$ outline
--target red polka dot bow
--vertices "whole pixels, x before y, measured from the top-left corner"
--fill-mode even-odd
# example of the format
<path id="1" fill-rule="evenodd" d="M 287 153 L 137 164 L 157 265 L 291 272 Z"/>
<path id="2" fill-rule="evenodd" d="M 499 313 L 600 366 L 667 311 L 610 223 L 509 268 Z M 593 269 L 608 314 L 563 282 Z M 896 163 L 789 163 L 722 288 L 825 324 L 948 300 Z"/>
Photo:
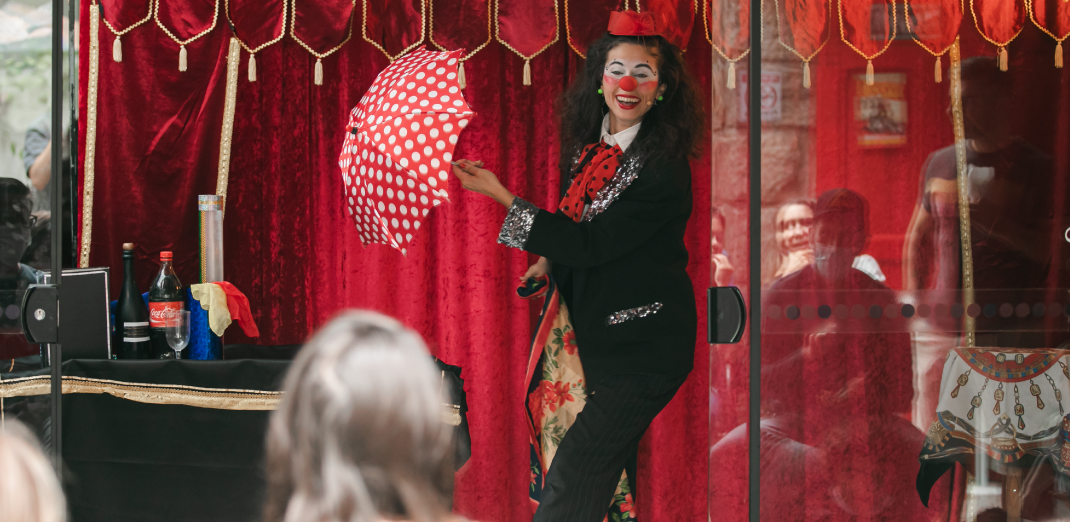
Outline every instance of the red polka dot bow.
<path id="1" fill-rule="evenodd" d="M 460 133 L 475 115 L 463 97 L 457 80 L 458 59 L 462 51 L 434 52 L 421 48 L 394 62 L 381 72 L 351 114 L 339 162 L 343 176 L 346 204 L 363 244 L 376 243 L 387 244 L 406 253 L 406 248 L 432 208 L 448 200 L 447 185 L 453 152 Z"/>

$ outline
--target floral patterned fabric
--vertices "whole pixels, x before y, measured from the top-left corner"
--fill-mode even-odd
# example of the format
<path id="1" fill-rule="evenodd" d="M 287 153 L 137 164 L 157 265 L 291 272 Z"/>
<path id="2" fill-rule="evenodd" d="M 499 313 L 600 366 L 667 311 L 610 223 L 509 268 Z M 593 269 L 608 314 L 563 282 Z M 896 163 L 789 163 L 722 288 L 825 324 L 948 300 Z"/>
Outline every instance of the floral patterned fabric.
<path id="1" fill-rule="evenodd" d="M 586 402 L 586 384 L 575 335 L 565 303 L 561 300 L 553 281 L 545 277 L 517 291 L 523 299 L 546 298 L 533 341 L 528 367 L 528 385 L 527 408 L 531 449 L 531 482 L 529 491 L 533 512 L 540 502 L 543 480 L 562 440 Z M 634 502 L 626 474 L 622 475 L 605 518 L 609 522 L 636 521 Z"/>

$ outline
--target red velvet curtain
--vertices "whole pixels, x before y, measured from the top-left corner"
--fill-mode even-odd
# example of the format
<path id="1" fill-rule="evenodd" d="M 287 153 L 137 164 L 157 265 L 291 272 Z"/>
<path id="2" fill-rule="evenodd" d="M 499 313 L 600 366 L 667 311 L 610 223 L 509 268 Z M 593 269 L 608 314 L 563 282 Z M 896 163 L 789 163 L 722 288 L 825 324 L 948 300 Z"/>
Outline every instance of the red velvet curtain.
<path id="1" fill-rule="evenodd" d="M 474 456 L 458 475 L 454 505 L 458 512 L 480 522 L 530 520 L 528 454 L 522 383 L 536 305 L 515 297 L 516 279 L 533 260 L 527 255 L 494 243 L 505 210 L 488 199 L 464 191 L 450 179 L 451 202 L 434 210 L 405 256 L 381 244 L 362 248 L 344 208 L 342 182 L 336 163 L 348 114 L 388 60 L 361 37 L 359 9 L 352 40 L 324 60 L 325 85 L 313 86 L 313 57 L 289 37 L 257 54 L 258 82 L 239 77 L 225 226 L 226 278 L 249 296 L 262 337 L 251 341 L 234 329 L 226 334 L 226 343 L 297 344 L 343 308 L 369 308 L 393 315 L 423 335 L 438 358 L 464 367 Z M 118 289 L 122 242 L 136 242 L 138 283 L 146 289 L 160 250 L 173 250 L 179 276 L 188 286 L 199 275 L 196 194 L 214 194 L 225 87 L 228 28 L 224 22 L 189 46 L 189 71 L 177 72 L 177 46 L 151 23 L 123 36 L 124 61 L 116 64 L 101 53 L 91 266 L 113 267 L 113 293 Z M 558 151 L 553 102 L 582 62 L 562 41 L 530 63 L 539 84 L 525 88 L 512 51 L 493 44 L 474 56 L 465 96 L 479 114 L 460 139 L 457 156 L 483 159 L 513 192 L 549 209 L 557 203 Z M 695 209 L 687 234 L 700 321 L 695 370 L 678 395 L 652 426 L 641 448 L 643 477 L 637 503 L 646 521 L 671 522 L 706 519 L 709 351 L 704 342 L 704 288 L 708 278 L 710 176 L 708 157 L 693 163 Z M 369 2 L 369 17 L 380 24 L 368 34 L 378 41 L 391 34 L 387 50 L 397 52 L 420 35 L 417 27 L 403 25 L 406 16 L 378 13 L 378 2 Z M 693 72 L 708 89 L 710 51 L 698 33 L 686 57 Z M 144 2 L 106 2 L 106 15 L 134 21 Z M 604 31 L 604 13 L 578 22 Z M 101 48 L 109 49 L 115 36 L 102 29 Z M 89 49 L 87 27 L 81 27 L 82 49 Z M 80 53 L 81 69 L 87 71 L 89 53 Z M 87 76 L 80 76 L 80 92 L 85 100 Z M 85 107 L 81 107 L 80 136 L 84 137 Z M 299 1 L 299 16 L 314 14 Z M 240 68 L 245 71 L 249 54 L 242 52 Z M 81 9 L 87 13 L 90 0 L 82 0 Z"/>

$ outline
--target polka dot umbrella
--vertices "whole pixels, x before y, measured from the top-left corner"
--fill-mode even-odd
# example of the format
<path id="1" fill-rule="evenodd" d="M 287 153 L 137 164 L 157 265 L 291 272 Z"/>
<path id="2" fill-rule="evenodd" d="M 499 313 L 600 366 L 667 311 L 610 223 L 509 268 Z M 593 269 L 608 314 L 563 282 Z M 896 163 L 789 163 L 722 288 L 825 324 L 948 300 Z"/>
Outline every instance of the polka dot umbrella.
<path id="1" fill-rule="evenodd" d="M 406 254 L 406 248 L 432 208 L 448 200 L 447 185 L 453 152 L 460 133 L 475 115 L 462 96 L 458 80 L 458 59 L 463 51 L 435 52 L 420 48 L 394 62 L 381 72 L 351 114 L 339 162 L 343 177 L 347 207 L 364 245 L 371 243 L 387 244 Z"/>

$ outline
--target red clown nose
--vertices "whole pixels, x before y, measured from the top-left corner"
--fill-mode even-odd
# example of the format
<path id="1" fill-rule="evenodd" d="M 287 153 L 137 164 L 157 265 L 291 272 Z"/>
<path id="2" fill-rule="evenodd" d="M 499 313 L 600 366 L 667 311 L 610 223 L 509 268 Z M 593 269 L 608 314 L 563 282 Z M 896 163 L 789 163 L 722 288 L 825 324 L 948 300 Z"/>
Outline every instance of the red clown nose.
<path id="1" fill-rule="evenodd" d="M 631 76 L 625 76 L 620 80 L 619 84 L 620 88 L 626 91 L 632 91 L 636 89 L 639 83 Z"/>

